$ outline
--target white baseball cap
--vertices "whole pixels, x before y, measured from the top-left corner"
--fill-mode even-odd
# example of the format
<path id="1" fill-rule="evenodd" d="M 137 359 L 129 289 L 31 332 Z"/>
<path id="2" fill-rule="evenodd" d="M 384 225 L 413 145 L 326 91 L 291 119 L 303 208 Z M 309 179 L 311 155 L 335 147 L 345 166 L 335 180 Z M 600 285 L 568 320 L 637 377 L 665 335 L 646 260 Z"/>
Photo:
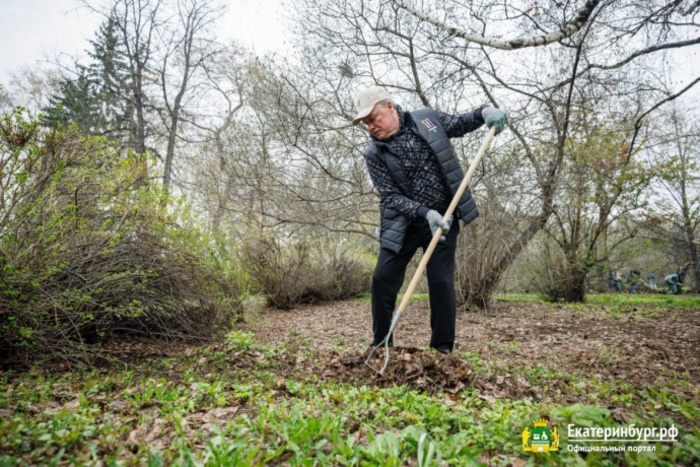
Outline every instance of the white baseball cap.
<path id="1" fill-rule="evenodd" d="M 379 86 L 373 86 L 359 93 L 356 104 L 358 112 L 352 122 L 354 126 L 370 114 L 377 103 L 388 100 L 392 100 L 391 94 L 383 88 Z"/>

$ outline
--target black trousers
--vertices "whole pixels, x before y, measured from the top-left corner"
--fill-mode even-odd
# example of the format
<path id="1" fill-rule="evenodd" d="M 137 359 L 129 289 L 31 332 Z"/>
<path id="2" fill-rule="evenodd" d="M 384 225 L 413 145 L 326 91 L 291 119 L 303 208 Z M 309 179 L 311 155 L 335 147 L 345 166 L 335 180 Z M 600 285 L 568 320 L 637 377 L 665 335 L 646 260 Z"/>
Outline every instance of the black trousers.
<path id="1" fill-rule="evenodd" d="M 406 269 L 409 262 L 419 248 L 426 250 L 432 238 L 428 223 L 423 219 L 416 219 L 409 225 L 402 248 L 398 253 L 382 248 L 373 274 L 372 286 L 373 344 L 377 344 L 384 339 L 390 328 L 392 316 L 396 306 L 397 296 L 404 281 Z M 444 242 L 439 242 L 427 265 L 427 273 L 431 314 L 430 318 L 431 334 L 430 346 L 437 349 L 453 349 L 455 337 L 455 325 L 456 311 L 454 277 L 456 244 L 459 231 L 459 220 L 454 220 Z"/>

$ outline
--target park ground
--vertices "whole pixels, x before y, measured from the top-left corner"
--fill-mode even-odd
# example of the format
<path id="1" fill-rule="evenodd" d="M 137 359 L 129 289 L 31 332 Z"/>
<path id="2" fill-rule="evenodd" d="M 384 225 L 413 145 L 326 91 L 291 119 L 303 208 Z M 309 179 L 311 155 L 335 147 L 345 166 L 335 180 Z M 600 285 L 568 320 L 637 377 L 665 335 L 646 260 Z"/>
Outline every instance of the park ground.
<path id="1" fill-rule="evenodd" d="M 531 296 L 502 296 L 486 311 L 458 313 L 457 344 L 454 354 L 445 356 L 429 350 L 429 306 L 419 296 L 403 315 L 384 376 L 365 365 L 364 353 L 370 341 L 370 305 L 366 299 L 304 306 L 286 312 L 252 305 L 234 330 L 217 342 L 201 344 L 165 344 L 142 340 L 106 344 L 114 358 L 100 367 L 85 369 L 39 366 L 28 370 L 0 372 L 0 465 L 50 464 L 245 465 L 523 465 L 528 463 L 638 465 L 697 465 L 700 458 L 700 297 L 603 295 L 590 297 L 587 304 L 546 304 Z M 662 442 L 645 440 L 572 442 L 570 428 L 617 429 L 630 427 L 663 430 L 676 435 Z M 522 432 L 540 418 L 548 419 L 550 428 L 557 427 L 559 442 L 556 452 L 534 453 L 523 450 Z"/>

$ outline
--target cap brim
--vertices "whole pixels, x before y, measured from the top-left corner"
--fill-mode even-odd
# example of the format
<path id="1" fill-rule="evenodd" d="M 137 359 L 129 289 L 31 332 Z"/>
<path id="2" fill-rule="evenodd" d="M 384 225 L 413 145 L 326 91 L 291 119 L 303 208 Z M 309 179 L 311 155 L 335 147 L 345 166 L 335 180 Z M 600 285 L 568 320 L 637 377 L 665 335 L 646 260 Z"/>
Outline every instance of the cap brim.
<path id="1" fill-rule="evenodd" d="M 356 115 L 352 122 L 353 125 L 356 125 L 360 123 L 362 119 L 363 119 L 368 116 L 372 111 L 374 107 L 374 105 L 371 106 L 371 107 L 363 109 Z"/>

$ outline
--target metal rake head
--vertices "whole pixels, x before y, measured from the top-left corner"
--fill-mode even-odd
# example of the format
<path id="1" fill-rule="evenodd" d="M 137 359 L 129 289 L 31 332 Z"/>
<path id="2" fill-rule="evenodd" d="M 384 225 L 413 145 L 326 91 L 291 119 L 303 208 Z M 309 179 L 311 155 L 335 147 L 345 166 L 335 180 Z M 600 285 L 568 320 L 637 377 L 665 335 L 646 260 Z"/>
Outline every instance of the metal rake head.
<path id="1" fill-rule="evenodd" d="M 377 345 L 373 347 L 366 357 L 365 364 L 380 375 L 383 375 L 389 361 L 390 352 L 389 351 L 389 344 L 394 331 L 398 324 L 402 313 L 401 308 L 394 313 L 394 314 L 389 331 L 383 340 Z M 380 368 L 374 366 L 369 362 L 372 356 L 380 347 L 384 347 L 384 352 L 385 352 L 383 364 Z"/>
<path id="2" fill-rule="evenodd" d="M 389 334 L 381 343 L 380 343 L 372 348 L 366 357 L 365 364 L 374 371 L 380 375 L 383 375 L 389 361 Z M 370 361 L 375 352 L 383 346 L 385 354 L 383 363 L 380 368 L 373 365 Z"/>

